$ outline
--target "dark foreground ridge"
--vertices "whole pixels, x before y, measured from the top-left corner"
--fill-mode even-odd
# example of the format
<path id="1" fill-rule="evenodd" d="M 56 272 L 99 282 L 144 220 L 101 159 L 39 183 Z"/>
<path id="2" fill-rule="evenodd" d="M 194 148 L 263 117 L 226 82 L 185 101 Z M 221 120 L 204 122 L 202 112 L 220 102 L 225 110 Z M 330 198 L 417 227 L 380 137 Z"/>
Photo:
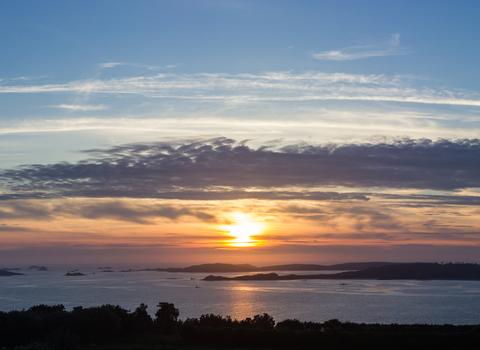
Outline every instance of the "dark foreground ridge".
<path id="1" fill-rule="evenodd" d="M 480 325 L 359 324 L 332 319 L 324 322 L 304 322 L 294 319 L 289 319 L 277 322 L 266 313 L 240 320 L 213 314 L 205 314 L 197 318 L 179 319 L 179 310 L 171 303 L 159 302 L 153 319 L 146 311 L 148 306 L 143 303 L 132 312 L 117 305 L 107 305 L 85 308 L 79 306 L 68 312 L 63 305 L 36 305 L 27 310 L 4 312 L 0 312 L 0 349 L 55 350 L 71 350 L 91 348 L 102 349 L 199 349 L 235 349 L 239 348 L 262 349 L 378 350 L 382 349 L 397 350 L 423 350 L 427 349 L 444 350 L 460 349 L 465 350 L 478 350 L 480 346 Z"/>
<path id="2" fill-rule="evenodd" d="M 358 270 L 365 269 L 369 267 L 377 267 L 395 263 L 383 262 L 366 262 L 354 263 L 346 263 L 331 265 L 305 264 L 296 264 L 276 265 L 260 267 L 254 266 L 250 264 L 231 264 L 219 263 L 195 265 L 183 268 L 165 268 L 145 269 L 137 270 L 140 271 L 155 271 L 178 272 L 218 273 L 239 272 L 255 272 L 278 271 L 321 271 L 344 270 Z"/>
<path id="3" fill-rule="evenodd" d="M 250 275 L 231 277 L 215 276 L 211 275 L 204 278 L 205 281 L 266 280 L 288 280 L 321 279 L 382 279 L 386 280 L 397 279 L 432 280 L 480 280 L 480 265 L 476 264 L 454 263 L 443 264 L 435 263 L 406 263 L 402 264 L 391 264 L 378 267 L 371 267 L 358 271 L 351 271 L 332 274 L 298 275 L 293 274 L 281 276 L 275 273 Z"/>

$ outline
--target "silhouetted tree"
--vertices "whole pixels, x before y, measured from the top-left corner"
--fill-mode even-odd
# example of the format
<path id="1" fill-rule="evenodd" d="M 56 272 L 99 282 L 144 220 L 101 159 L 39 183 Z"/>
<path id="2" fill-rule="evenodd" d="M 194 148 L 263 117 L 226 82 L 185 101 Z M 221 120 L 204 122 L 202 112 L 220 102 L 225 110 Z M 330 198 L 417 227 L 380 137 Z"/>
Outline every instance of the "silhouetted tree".
<path id="1" fill-rule="evenodd" d="M 216 328 L 227 327 L 231 327 L 233 326 L 233 322 L 230 316 L 226 316 L 225 318 L 220 315 L 215 315 L 211 313 L 212 314 L 207 314 L 201 315 L 200 319 L 198 321 L 198 325 L 201 327 L 211 327 Z"/>
<path id="2" fill-rule="evenodd" d="M 276 324 L 276 328 L 279 329 L 283 329 L 281 328 L 295 330 L 300 330 L 304 329 L 304 323 L 300 321 L 297 319 L 286 319 L 286 320 L 279 322 Z"/>
<path id="3" fill-rule="evenodd" d="M 56 312 L 64 311 L 65 310 L 65 306 L 63 304 L 59 304 L 51 306 L 44 304 L 39 304 L 41 305 L 36 305 L 29 308 L 28 311 L 30 312 L 34 312 L 44 314 L 48 314 Z"/>
<path id="4" fill-rule="evenodd" d="M 146 310 L 147 310 L 148 306 L 147 304 L 141 303 L 135 310 L 132 314 L 133 318 L 133 322 L 135 331 L 140 333 L 145 332 L 147 332 L 151 330 L 153 325 L 153 321 L 151 317 Z"/>
<path id="5" fill-rule="evenodd" d="M 102 306 L 100 307 L 80 308 L 76 308 L 71 312 L 70 321 L 71 330 L 79 335 L 82 342 L 87 343 L 91 342 L 94 343 L 108 341 L 114 339 L 120 335 L 121 325 L 121 319 L 108 307 Z"/>
<path id="6" fill-rule="evenodd" d="M 160 302 L 157 306 L 159 308 L 155 314 L 156 317 L 155 322 L 155 327 L 160 334 L 170 334 L 175 332 L 177 323 L 177 320 L 179 316 L 179 309 L 175 308 L 174 304 L 165 302 Z"/>
<path id="7" fill-rule="evenodd" d="M 255 315 L 252 323 L 255 328 L 266 329 L 274 329 L 275 323 L 275 322 L 272 316 L 271 316 L 266 313 L 262 314 L 264 315 Z"/>
<path id="8" fill-rule="evenodd" d="M 134 314 L 118 305 L 106 304 L 101 307 L 108 309 L 120 319 L 120 323 L 121 327 L 120 330 L 121 334 L 131 333 L 135 332 L 135 325 Z M 150 317 L 150 324 L 148 320 L 144 321 L 147 325 L 151 326 L 152 322 L 153 322 Z M 144 305 L 146 310 L 147 305 Z M 144 316 L 145 320 L 147 317 Z M 147 314 L 149 318 L 150 316 Z"/>
<path id="9" fill-rule="evenodd" d="M 338 331 L 341 329 L 342 325 L 342 323 L 337 319 L 330 319 L 332 320 L 325 321 L 323 324 L 323 329 L 328 332 L 328 331 L 332 332 L 333 331 Z"/>

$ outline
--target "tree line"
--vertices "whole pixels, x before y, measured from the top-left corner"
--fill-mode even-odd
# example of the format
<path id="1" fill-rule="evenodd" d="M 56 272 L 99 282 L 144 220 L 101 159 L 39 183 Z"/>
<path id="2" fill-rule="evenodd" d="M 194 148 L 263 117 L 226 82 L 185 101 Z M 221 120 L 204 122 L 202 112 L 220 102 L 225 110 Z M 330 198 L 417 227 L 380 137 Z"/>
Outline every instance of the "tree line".
<path id="1" fill-rule="evenodd" d="M 159 345 L 172 344 L 183 348 L 202 347 L 300 349 L 369 349 L 427 349 L 448 350 L 455 349 L 476 350 L 480 348 L 480 325 L 373 324 L 361 324 L 349 322 L 341 322 L 335 319 L 322 322 L 304 322 L 294 319 L 277 322 L 267 313 L 239 320 L 233 319 L 229 316 L 205 314 L 197 318 L 179 319 L 179 311 L 172 303 L 160 302 L 153 318 L 147 311 L 148 306 L 142 303 L 133 311 L 127 310 L 117 305 L 108 304 L 96 307 L 75 307 L 68 312 L 63 305 L 37 305 L 25 310 L 0 312 L 0 348 L 12 349 L 21 346 L 28 350 L 74 350 L 83 345 L 134 344 L 146 342 L 151 345 Z"/>

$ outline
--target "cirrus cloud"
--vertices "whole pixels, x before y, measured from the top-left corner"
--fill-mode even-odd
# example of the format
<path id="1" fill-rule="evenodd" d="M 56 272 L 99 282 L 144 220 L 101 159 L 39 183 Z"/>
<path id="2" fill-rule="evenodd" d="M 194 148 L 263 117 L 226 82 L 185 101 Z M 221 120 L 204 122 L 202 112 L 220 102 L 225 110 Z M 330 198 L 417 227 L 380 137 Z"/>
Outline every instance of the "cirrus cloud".
<path id="1" fill-rule="evenodd" d="M 55 105 L 50 107 L 69 110 L 73 111 L 94 111 L 103 110 L 107 109 L 107 107 L 103 105 L 79 105 L 66 104 L 62 104 L 58 105 Z"/>
<path id="2" fill-rule="evenodd" d="M 429 86 L 412 86 L 412 77 L 398 76 L 350 74 L 342 73 L 306 72 L 298 74 L 287 72 L 268 72 L 260 74 L 236 74 L 214 73 L 188 74 L 162 74 L 124 78 L 81 80 L 60 84 L 1 86 L 0 93 L 61 93 L 110 94 L 114 95 L 131 94 L 154 98 L 225 102 L 232 103 L 251 103 L 272 101 L 281 102 L 336 100 L 377 101 L 386 101 L 410 103 L 480 106 L 479 92 L 458 92 L 448 89 Z"/>
<path id="3" fill-rule="evenodd" d="M 329 60 L 340 61 L 361 59 L 365 58 L 408 54 L 410 52 L 399 48 L 400 34 L 393 34 L 390 39 L 386 42 L 371 45 L 355 46 L 346 47 L 340 50 L 325 51 L 323 52 L 313 54 L 313 58 L 321 60 Z"/>

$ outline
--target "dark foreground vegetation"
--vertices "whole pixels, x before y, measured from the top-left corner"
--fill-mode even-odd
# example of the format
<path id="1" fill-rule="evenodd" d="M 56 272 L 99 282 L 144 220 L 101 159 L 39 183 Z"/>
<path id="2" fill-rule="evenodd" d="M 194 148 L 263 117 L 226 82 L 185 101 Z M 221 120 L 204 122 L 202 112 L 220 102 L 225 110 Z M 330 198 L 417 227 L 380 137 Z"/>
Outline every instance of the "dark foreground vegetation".
<path id="1" fill-rule="evenodd" d="M 27 310 L 4 312 L 0 312 L 0 349 L 35 350 L 74 350 L 79 348 L 126 349 L 140 348 L 159 349 L 189 349 L 201 347 L 211 348 L 292 349 L 347 349 L 352 350 L 399 349 L 454 349 L 475 350 L 480 349 L 480 325 L 438 325 L 360 324 L 330 320 L 322 323 L 312 322 L 302 322 L 294 319 L 286 320 L 276 323 L 267 313 L 242 320 L 233 320 L 228 316 L 224 317 L 212 314 L 203 315 L 199 318 L 188 318 L 182 321 L 178 319 L 179 311 L 173 304 L 162 302 L 157 305 L 158 309 L 153 319 L 147 312 L 147 305 L 142 304 L 132 312 L 117 305 L 106 305 L 88 308 L 76 307 L 71 311 L 66 311 L 64 305 L 36 305 Z"/>

